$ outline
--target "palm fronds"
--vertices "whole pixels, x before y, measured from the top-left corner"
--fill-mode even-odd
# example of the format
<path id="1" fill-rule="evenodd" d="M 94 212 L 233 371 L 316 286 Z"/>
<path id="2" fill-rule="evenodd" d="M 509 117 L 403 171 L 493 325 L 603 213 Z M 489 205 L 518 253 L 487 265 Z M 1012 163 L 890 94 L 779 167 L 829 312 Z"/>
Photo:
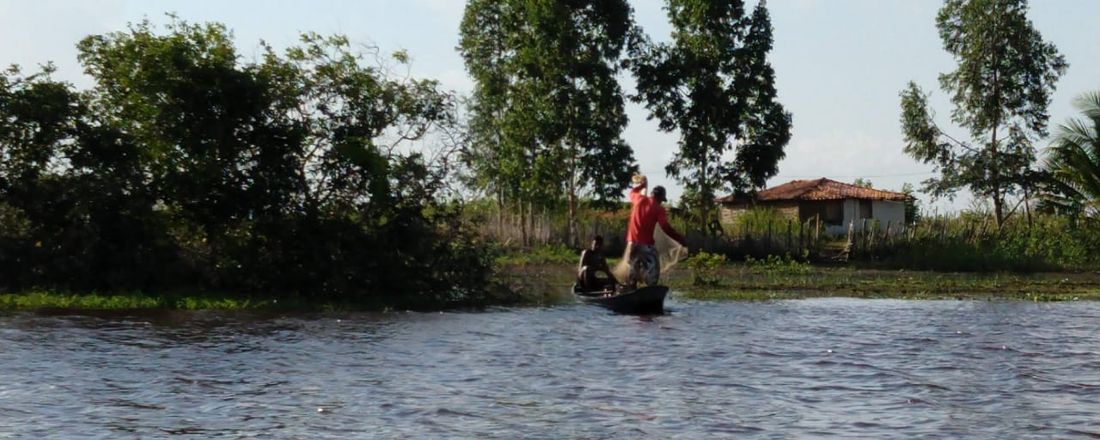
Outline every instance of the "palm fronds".
<path id="1" fill-rule="evenodd" d="M 1084 115 L 1084 119 L 1072 119 L 1058 127 L 1052 145 L 1046 150 L 1045 169 L 1050 174 L 1045 202 L 1055 209 L 1061 212 L 1095 218 L 1100 217 L 1100 91 L 1083 94 L 1075 101 L 1075 105 Z"/>

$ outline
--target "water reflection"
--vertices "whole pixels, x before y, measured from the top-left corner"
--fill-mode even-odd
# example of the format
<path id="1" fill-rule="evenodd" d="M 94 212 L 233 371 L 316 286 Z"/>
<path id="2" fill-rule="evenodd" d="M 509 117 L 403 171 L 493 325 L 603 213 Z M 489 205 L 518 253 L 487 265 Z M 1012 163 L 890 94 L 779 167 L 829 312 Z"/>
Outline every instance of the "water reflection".
<path id="1" fill-rule="evenodd" d="M 427 313 L 283 315 L 200 313 L 78 315 L 0 314 L 0 431 L 19 437 L 161 437 L 170 435 L 296 438 L 629 438 L 640 437 L 677 438 L 821 436 L 1015 438 L 1043 438 L 1100 434 L 1092 419 L 1100 408 L 1100 365 L 1095 338 L 1100 322 L 1099 303 L 946 302 L 829 299 L 769 302 L 673 302 L 670 315 L 650 317 L 618 316 L 594 307 L 571 305 L 553 308 L 500 310 L 489 313 Z"/>

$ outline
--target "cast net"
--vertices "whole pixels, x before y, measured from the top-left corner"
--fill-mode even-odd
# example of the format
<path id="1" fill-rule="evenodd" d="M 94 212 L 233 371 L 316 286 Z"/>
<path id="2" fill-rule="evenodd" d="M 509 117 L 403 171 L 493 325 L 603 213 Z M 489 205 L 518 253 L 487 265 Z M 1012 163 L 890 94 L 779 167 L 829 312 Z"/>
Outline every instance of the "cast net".
<path id="1" fill-rule="evenodd" d="M 688 248 L 681 245 L 665 233 L 658 224 L 655 228 L 654 236 L 655 244 L 660 263 L 660 271 L 662 280 L 669 273 L 674 266 L 687 257 L 688 253 Z M 617 265 L 612 269 L 612 273 L 620 283 L 630 284 L 628 279 L 630 271 L 630 255 L 632 251 L 632 244 L 628 243 L 622 257 Z"/>

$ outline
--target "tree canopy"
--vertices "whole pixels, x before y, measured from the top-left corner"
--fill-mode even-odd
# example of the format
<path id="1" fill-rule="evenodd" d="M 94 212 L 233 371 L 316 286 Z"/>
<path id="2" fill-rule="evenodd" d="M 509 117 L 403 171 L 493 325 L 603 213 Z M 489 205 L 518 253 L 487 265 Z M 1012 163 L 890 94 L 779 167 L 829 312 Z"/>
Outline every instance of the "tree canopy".
<path id="1" fill-rule="evenodd" d="M 1000 226 L 1012 211 L 1006 209 L 1006 197 L 1031 188 L 1036 180 L 1032 167 L 1035 160 L 1034 141 L 1045 136 L 1048 118 L 1047 109 L 1056 81 L 1066 70 L 1068 64 L 1052 43 L 1045 42 L 1027 17 L 1028 5 L 1027 0 L 947 0 L 939 12 L 936 24 L 945 49 L 958 63 L 956 70 L 940 75 L 940 85 L 950 96 L 954 106 L 950 120 L 968 131 L 971 140 L 956 139 L 938 126 L 927 101 L 928 95 L 912 81 L 901 93 L 901 123 L 906 141 L 905 152 L 923 163 L 933 164 L 940 175 L 925 182 L 925 190 L 935 196 L 952 196 L 960 188 L 969 188 L 976 196 L 989 198 L 993 202 L 995 219 Z"/>
<path id="2" fill-rule="evenodd" d="M 96 85 L 84 93 L 50 79 L 47 72 L 26 76 L 12 70 L 0 77 L 0 196 L 0 277 L 8 287 L 51 286 L 74 289 L 135 289 L 189 285 L 250 293 L 316 295 L 353 299 L 379 295 L 460 299 L 486 288 L 491 260 L 459 221 L 444 192 L 448 161 L 435 162 L 408 144 L 455 128 L 456 99 L 434 81 L 397 77 L 387 67 L 408 59 L 402 54 L 384 58 L 374 47 L 359 51 L 346 37 L 305 34 L 297 45 L 280 54 L 265 45 L 259 60 L 242 61 L 228 30 L 220 24 L 191 24 L 174 18 L 163 29 L 144 21 L 121 32 L 91 36 L 78 43 L 79 59 Z"/>
<path id="3" fill-rule="evenodd" d="M 476 84 L 471 100 L 470 153 L 467 157 L 474 170 L 477 185 L 520 203 L 552 203 L 565 199 L 569 210 L 572 231 L 579 196 L 586 195 L 603 202 L 618 200 L 635 168 L 632 151 L 620 136 L 628 121 L 624 109 L 624 96 L 616 76 L 620 69 L 620 57 L 633 28 L 632 11 L 625 0 L 577 1 L 527 0 L 491 1 L 468 1 L 460 31 L 461 39 L 459 49 Z"/>
<path id="4" fill-rule="evenodd" d="M 1075 103 L 1083 115 L 1084 119 L 1072 119 L 1058 127 L 1052 143 L 1046 152 L 1044 167 L 1049 176 L 1047 202 L 1057 210 L 1073 215 L 1082 215 L 1093 219 L 1100 218 L 1100 92 L 1091 92 L 1079 96 Z"/>
<path id="5" fill-rule="evenodd" d="M 766 58 L 773 45 L 771 22 L 766 5 L 762 0 L 750 13 L 741 0 L 668 0 L 667 11 L 673 28 L 671 44 L 654 44 L 642 39 L 633 49 L 632 68 L 637 82 L 638 100 L 650 110 L 650 117 L 657 119 L 661 130 L 680 133 L 678 150 L 666 168 L 667 172 L 689 188 L 693 196 L 689 203 L 702 212 L 701 221 L 707 223 L 715 195 L 722 190 L 744 192 L 762 187 L 767 179 L 777 174 L 779 161 L 785 156 L 784 148 L 790 139 L 791 116 L 776 99 L 775 72 Z"/>

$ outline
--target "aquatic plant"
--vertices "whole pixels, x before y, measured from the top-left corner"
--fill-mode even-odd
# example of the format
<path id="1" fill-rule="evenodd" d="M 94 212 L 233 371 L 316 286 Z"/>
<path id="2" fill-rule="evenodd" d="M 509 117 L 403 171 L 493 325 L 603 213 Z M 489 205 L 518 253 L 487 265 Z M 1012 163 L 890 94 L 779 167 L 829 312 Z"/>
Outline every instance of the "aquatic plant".
<path id="1" fill-rule="evenodd" d="M 710 253 L 705 251 L 699 251 L 686 260 L 686 264 L 690 270 L 692 275 L 693 285 L 715 287 L 721 285 L 721 278 L 719 275 L 719 268 L 727 262 L 723 255 Z"/>

